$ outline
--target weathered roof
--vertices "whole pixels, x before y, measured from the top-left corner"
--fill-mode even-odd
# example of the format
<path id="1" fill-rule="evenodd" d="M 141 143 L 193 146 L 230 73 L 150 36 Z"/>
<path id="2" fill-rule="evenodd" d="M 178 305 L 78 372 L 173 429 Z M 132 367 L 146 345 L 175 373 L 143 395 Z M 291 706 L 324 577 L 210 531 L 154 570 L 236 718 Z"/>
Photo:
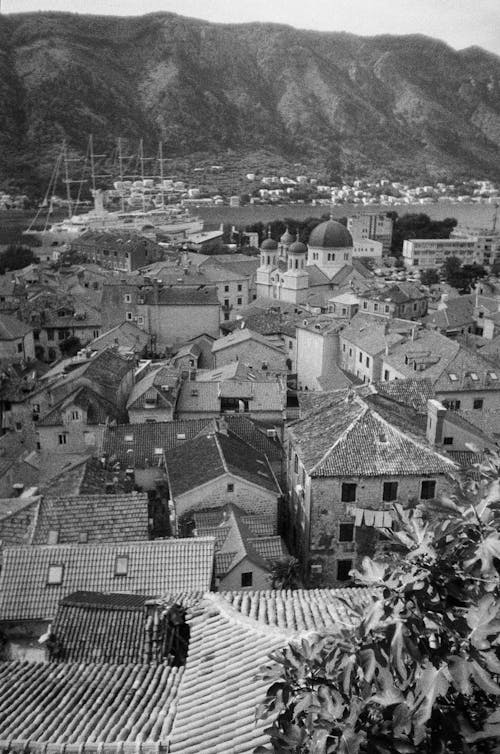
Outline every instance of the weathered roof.
<path id="1" fill-rule="evenodd" d="M 174 498 L 228 473 L 279 494 L 279 488 L 273 473 L 265 456 L 229 431 L 227 434 L 215 431 L 212 433 L 203 435 L 165 452 L 165 460 L 171 493 Z"/>
<path id="2" fill-rule="evenodd" d="M 460 345 L 459 349 L 447 362 L 446 366 L 434 383 L 434 388 L 436 392 L 446 391 L 467 390 L 500 391 L 500 377 L 491 366 L 490 362 L 485 359 L 477 352 Z"/>
<path id="3" fill-rule="evenodd" d="M 270 721 L 255 720 L 255 707 L 264 699 L 269 683 L 257 677 L 258 672 L 268 660 L 269 653 L 283 646 L 306 630 L 321 630 L 331 617 L 330 626 L 337 620 L 337 616 L 345 617 L 346 613 L 339 598 L 335 609 L 327 590 L 315 590 L 311 593 L 298 590 L 291 592 L 254 592 L 244 596 L 238 593 L 205 595 L 205 612 L 192 618 L 190 645 L 186 668 L 179 694 L 178 707 L 171 738 L 170 754 L 220 754 L 227 752 L 234 754 L 251 754 L 258 745 L 269 745 L 269 737 L 265 731 Z M 348 599 L 366 599 L 360 590 L 339 590 L 339 596 Z"/>
<path id="4" fill-rule="evenodd" d="M 79 590 L 109 592 L 125 591 L 129 593 L 159 595 L 169 592 L 184 591 L 207 591 L 211 584 L 214 550 L 214 539 L 196 539 L 156 540 L 151 542 L 65 545 L 10 548 L 3 551 L 3 566 L 0 575 L 0 592 L 2 596 L 0 607 L 0 620 L 53 620 L 59 600 L 66 595 Z M 49 566 L 62 566 L 61 583 L 48 584 Z M 114 575 L 118 558 L 126 559 L 121 564 L 126 566 L 126 575 Z"/>
<path id="5" fill-rule="evenodd" d="M 148 498 L 146 493 L 131 493 L 129 494 L 106 494 L 67 496 L 54 498 L 44 497 L 41 501 L 32 543 L 36 545 L 81 543 L 83 536 L 88 543 L 148 541 Z"/>
<path id="6" fill-rule="evenodd" d="M 286 397 L 286 391 L 281 383 L 276 380 L 227 380 L 219 382 L 185 381 L 181 388 L 177 404 L 177 414 L 197 412 L 220 413 L 220 397 L 248 398 L 252 401 L 249 407 L 249 413 L 282 411 L 285 407 Z"/>
<path id="7" fill-rule="evenodd" d="M 164 661 L 169 650 L 164 647 L 168 627 L 162 619 L 161 613 L 165 611 L 168 605 L 191 605 L 201 597 L 201 593 L 162 595 L 161 604 L 155 599 L 144 595 L 116 594 L 105 594 L 97 592 L 77 592 L 62 599 L 50 632 L 58 643 L 50 655 L 52 661 L 63 662 L 111 662 L 119 664 L 138 663 L 150 664 Z"/>
<path id="8" fill-rule="evenodd" d="M 349 325 L 341 332 L 341 338 L 361 349 L 366 353 L 374 356 L 384 352 L 385 348 L 392 347 L 405 340 L 405 336 L 389 328 L 391 323 L 378 320 L 363 315 L 353 319 Z"/>
<path id="9" fill-rule="evenodd" d="M 314 476 L 348 476 L 423 475 L 450 473 L 454 467 L 452 462 L 429 447 L 422 441 L 407 434 L 387 421 L 366 402 L 348 391 L 337 391 L 324 398 L 325 404 L 309 416 L 294 423 L 290 428 L 298 454 L 308 473 Z"/>
<path id="10" fill-rule="evenodd" d="M 162 366 L 149 372 L 140 380 L 134 385 L 127 402 L 127 410 L 141 409 L 145 408 L 147 401 L 152 401 L 157 403 L 158 408 L 170 408 L 175 404 L 180 378 L 178 371 L 167 366 Z"/>
<path id="11" fill-rule="evenodd" d="M 377 393 L 386 397 L 393 401 L 413 408 L 422 413 L 427 413 L 427 400 L 434 398 L 435 393 L 431 381 L 427 378 L 406 378 L 408 379 L 375 382 L 373 386 Z"/>
<path id="12" fill-rule="evenodd" d="M 143 289 L 144 303 L 156 306 L 214 306 L 219 307 L 219 303 L 216 286 L 202 284 L 198 286 L 179 285 L 163 286 L 155 290 L 151 290 Z"/>
<path id="13" fill-rule="evenodd" d="M 22 338 L 34 329 L 33 328 L 15 317 L 11 317 L 5 314 L 0 314 L 0 341 L 9 340 L 16 340 Z"/>
<path id="14" fill-rule="evenodd" d="M 91 342 L 89 347 L 98 351 L 111 347 L 122 348 L 127 348 L 137 353 L 141 352 L 148 344 L 150 339 L 150 335 L 142 330 L 133 322 L 125 321 L 105 332 Z"/>
<path id="15" fill-rule="evenodd" d="M 107 420 L 116 420 L 121 418 L 121 413 L 114 404 L 86 385 L 82 385 L 75 388 L 70 394 L 66 395 L 63 399 L 38 421 L 38 426 L 61 426 L 63 423 L 63 412 L 70 406 L 74 406 L 81 409 L 86 412 L 86 425 L 93 425 L 105 424 Z"/>
<path id="16" fill-rule="evenodd" d="M 230 334 L 222 337 L 212 343 L 212 352 L 214 353 L 239 344 L 250 341 L 253 341 L 270 349 L 275 351 L 280 354 L 284 355 L 283 349 L 270 342 L 269 339 L 257 332 L 245 327 L 245 328 L 236 329 Z"/>
<path id="17" fill-rule="evenodd" d="M 108 483 L 113 483 L 115 492 L 132 492 L 132 484 L 130 480 L 117 478 L 116 473 L 105 468 L 97 458 L 79 456 L 74 460 L 68 461 L 61 470 L 48 474 L 48 478 L 40 484 L 41 493 L 49 497 L 54 497 L 80 495 L 90 495 L 101 494 Z"/>
<path id="18" fill-rule="evenodd" d="M 33 535 L 33 531 L 37 518 L 40 501 L 40 496 L 28 497 L 4 498 L 0 499 L 0 547 L 5 547 L 18 546 L 28 544 L 31 540 Z"/>
<path id="19" fill-rule="evenodd" d="M 207 418 L 182 421 L 127 424 L 105 427 L 101 452 L 107 455 L 110 464 L 119 463 L 122 468 L 144 468 L 158 461 L 157 449 L 168 450 L 197 436 L 212 420 Z"/>
<path id="20" fill-rule="evenodd" d="M 146 743 L 167 745 L 175 713 L 175 702 L 185 668 L 162 665 L 152 666 L 147 673 L 142 664 L 67 664 L 7 662 L 0 664 L 0 747 L 10 751 L 13 743 L 24 751 L 38 751 L 46 744 L 51 752 L 63 753 L 73 747 L 75 751 L 89 747 L 111 754 L 121 745 L 125 751 L 128 746 L 138 747 Z"/>
<path id="21" fill-rule="evenodd" d="M 474 322 L 474 302 L 471 296 L 461 296 L 448 299 L 443 305 L 439 305 L 436 311 L 429 313 L 423 320 L 427 326 L 435 327 L 440 330 L 451 331 L 465 326 L 470 325 Z"/>
<path id="22" fill-rule="evenodd" d="M 457 354 L 460 349 L 460 345 L 437 331 L 425 330 L 417 330 L 413 338 L 392 346 L 389 354 L 384 356 L 384 362 L 406 377 L 415 376 L 415 359 L 419 364 L 419 376 L 430 378 L 434 386 L 440 376 Z M 420 366 L 425 367 L 420 370 Z"/>

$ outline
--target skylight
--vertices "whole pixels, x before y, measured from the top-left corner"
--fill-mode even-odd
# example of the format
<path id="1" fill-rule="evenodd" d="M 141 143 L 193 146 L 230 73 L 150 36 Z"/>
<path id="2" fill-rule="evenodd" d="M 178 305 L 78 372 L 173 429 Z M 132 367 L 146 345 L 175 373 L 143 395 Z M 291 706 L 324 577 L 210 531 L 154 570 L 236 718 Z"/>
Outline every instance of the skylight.
<path id="1" fill-rule="evenodd" d="M 132 434 L 126 434 L 124 438 L 125 442 L 133 442 L 134 437 L 133 436 Z"/>
<path id="2" fill-rule="evenodd" d="M 128 573 L 128 556 L 117 556 L 115 562 L 115 576 L 126 576 Z"/>
<path id="3" fill-rule="evenodd" d="M 458 376 L 454 373 L 449 373 L 449 377 L 452 382 L 458 381 Z"/>
<path id="4" fill-rule="evenodd" d="M 479 380 L 479 378 L 477 374 L 473 372 L 471 372 L 470 375 L 471 379 L 475 381 Z"/>
<path id="5" fill-rule="evenodd" d="M 186 437 L 185 433 L 178 433 L 177 435 L 177 439 L 180 440 L 185 440 L 186 438 Z"/>
<path id="6" fill-rule="evenodd" d="M 58 585 L 62 584 L 63 576 L 63 565 L 50 565 L 48 570 L 47 581 L 47 585 Z"/>
<path id="7" fill-rule="evenodd" d="M 490 378 L 493 380 L 498 380 L 498 376 L 496 372 L 491 372 L 491 371 L 488 373 Z"/>
<path id="8" fill-rule="evenodd" d="M 163 449 L 160 447 L 158 447 L 154 449 L 154 454 L 157 455 L 161 455 L 163 453 Z"/>

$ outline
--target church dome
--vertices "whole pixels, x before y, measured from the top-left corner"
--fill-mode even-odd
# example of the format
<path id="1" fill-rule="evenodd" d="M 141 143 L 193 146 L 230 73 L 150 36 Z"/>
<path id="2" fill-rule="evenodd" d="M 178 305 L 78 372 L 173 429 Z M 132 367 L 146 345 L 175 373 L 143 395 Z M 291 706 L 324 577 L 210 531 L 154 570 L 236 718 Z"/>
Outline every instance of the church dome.
<path id="1" fill-rule="evenodd" d="M 352 236 L 345 226 L 338 222 L 331 219 L 320 224 L 313 229 L 309 239 L 309 246 L 316 248 L 344 248 L 353 246 Z"/>
<path id="2" fill-rule="evenodd" d="M 280 239 L 280 243 L 287 246 L 293 243 L 295 239 L 295 238 L 290 232 L 288 228 L 287 229 Z"/>
<path id="3" fill-rule="evenodd" d="M 288 253 L 295 254 L 306 254 L 307 252 L 307 248 L 303 243 L 299 241 L 295 241 L 295 242 L 291 244 L 288 250 Z"/>
<path id="4" fill-rule="evenodd" d="M 261 246 L 261 249 L 266 250 L 277 250 L 278 247 L 278 243 L 273 239 L 269 237 L 264 240 L 264 241 Z"/>

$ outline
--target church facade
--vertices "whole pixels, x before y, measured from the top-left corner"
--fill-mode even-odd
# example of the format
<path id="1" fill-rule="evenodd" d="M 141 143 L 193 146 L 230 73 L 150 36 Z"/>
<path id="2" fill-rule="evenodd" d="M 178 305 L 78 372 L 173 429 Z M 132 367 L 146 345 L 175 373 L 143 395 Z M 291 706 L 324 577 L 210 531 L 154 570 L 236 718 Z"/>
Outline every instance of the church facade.
<path id="1" fill-rule="evenodd" d="M 344 225 L 331 219 L 313 229 L 307 246 L 291 235 L 288 230 L 281 236 L 279 243 L 270 237 L 264 240 L 260 249 L 260 265 L 256 272 L 257 296 L 298 304 L 317 303 L 311 300 L 331 296 L 340 283 L 339 276 L 345 279 L 345 273 L 354 272 L 352 265 L 353 241 L 350 233 Z"/>

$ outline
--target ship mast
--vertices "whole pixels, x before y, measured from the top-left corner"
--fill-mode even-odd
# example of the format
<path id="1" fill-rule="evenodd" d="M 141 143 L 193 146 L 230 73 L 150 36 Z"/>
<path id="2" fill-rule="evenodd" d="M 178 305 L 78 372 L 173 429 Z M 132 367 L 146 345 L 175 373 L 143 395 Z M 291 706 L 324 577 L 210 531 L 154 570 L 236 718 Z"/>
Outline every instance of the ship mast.
<path id="1" fill-rule="evenodd" d="M 72 204 L 69 173 L 68 160 L 67 143 L 65 139 L 63 142 L 63 149 L 64 171 L 65 177 L 64 181 L 66 185 L 66 192 L 68 211 L 68 217 L 71 218 L 72 216 Z"/>
<path id="2" fill-rule="evenodd" d="M 165 206 L 164 195 L 164 183 L 163 160 L 163 145 L 161 141 L 159 143 L 159 151 L 160 173 L 161 199 L 161 207 L 163 210 Z"/>
<path id="3" fill-rule="evenodd" d="M 118 139 L 118 154 L 119 172 L 119 176 L 121 187 L 120 191 L 121 205 L 121 209 L 123 213 L 125 209 L 124 193 L 123 184 L 124 177 L 123 176 L 123 159 L 121 141 L 121 136 Z"/>

